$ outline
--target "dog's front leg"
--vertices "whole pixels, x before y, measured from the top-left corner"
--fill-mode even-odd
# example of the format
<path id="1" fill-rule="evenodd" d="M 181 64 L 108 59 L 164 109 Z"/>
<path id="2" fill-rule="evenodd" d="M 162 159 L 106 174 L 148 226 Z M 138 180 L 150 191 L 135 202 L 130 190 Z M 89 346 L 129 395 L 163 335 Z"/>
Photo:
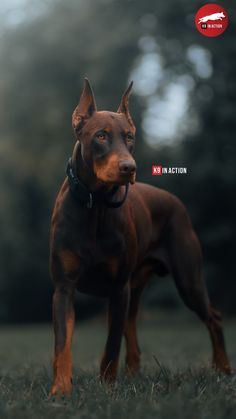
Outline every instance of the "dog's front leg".
<path id="1" fill-rule="evenodd" d="M 53 298 L 53 321 L 55 337 L 54 373 L 54 382 L 51 391 L 51 395 L 60 394 L 69 394 L 72 389 L 72 366 L 71 347 L 74 325 L 74 300 L 75 288 L 70 284 L 60 284 L 56 286 Z"/>
<path id="2" fill-rule="evenodd" d="M 104 354 L 102 358 L 100 369 L 101 378 L 108 382 L 114 381 L 116 377 L 118 366 L 121 343 L 122 337 L 124 330 L 124 326 L 128 311 L 130 293 L 130 289 L 129 284 L 126 284 L 122 291 L 116 292 L 110 297 L 109 302 L 109 307 L 108 318 L 109 328 L 108 337 L 105 348 Z"/>

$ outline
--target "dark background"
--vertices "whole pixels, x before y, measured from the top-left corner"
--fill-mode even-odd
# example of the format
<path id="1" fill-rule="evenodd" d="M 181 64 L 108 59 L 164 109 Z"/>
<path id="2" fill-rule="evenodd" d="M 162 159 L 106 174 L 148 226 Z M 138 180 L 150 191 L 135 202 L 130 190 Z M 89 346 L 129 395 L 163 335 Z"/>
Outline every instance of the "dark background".
<path id="1" fill-rule="evenodd" d="M 34 1 L 19 0 L 1 3 L 0 12 L 0 204 L 0 322 L 23 322 L 48 321 L 51 317 L 51 303 L 52 287 L 48 272 L 48 239 L 51 212 L 56 195 L 65 175 L 65 167 L 74 143 L 71 125 L 71 114 L 79 99 L 84 76 L 88 76 L 94 89 L 99 109 L 116 110 L 122 93 L 130 79 L 135 81 L 130 107 L 137 129 L 136 157 L 138 166 L 138 179 L 165 188 L 179 196 L 186 204 L 203 247 L 205 275 L 213 302 L 226 313 L 235 315 L 236 279 L 235 271 L 236 219 L 235 181 L 236 175 L 236 78 L 235 39 L 236 9 L 234 0 L 217 1 L 228 11 L 230 23 L 225 33 L 218 38 L 207 38 L 198 33 L 194 25 L 194 15 L 203 2 L 184 0 L 85 0 L 68 0 Z M 183 307 L 169 279 L 160 281 L 152 281 L 144 296 L 144 304 L 148 307 L 166 307 L 173 310 Z M 152 164 L 188 167 L 188 175 L 167 175 L 160 177 L 151 177 Z M 81 318 L 93 315 L 104 306 L 98 301 L 80 295 L 78 309 Z"/>

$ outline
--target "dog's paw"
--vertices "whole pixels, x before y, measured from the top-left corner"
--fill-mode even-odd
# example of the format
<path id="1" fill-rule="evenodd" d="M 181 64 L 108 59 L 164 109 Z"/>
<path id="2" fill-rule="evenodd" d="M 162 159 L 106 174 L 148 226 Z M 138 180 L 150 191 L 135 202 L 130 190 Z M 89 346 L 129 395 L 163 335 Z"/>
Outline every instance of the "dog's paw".
<path id="1" fill-rule="evenodd" d="M 68 381 L 56 381 L 53 385 L 49 394 L 49 396 L 50 398 L 54 396 L 68 396 L 71 394 L 72 390 L 72 384 L 70 380 Z"/>

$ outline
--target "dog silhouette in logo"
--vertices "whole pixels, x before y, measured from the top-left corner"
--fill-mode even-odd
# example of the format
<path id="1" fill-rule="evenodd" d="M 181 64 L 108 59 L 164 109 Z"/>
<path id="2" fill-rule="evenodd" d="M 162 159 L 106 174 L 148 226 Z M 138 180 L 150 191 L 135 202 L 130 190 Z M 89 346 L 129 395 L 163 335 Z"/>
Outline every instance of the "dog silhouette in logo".
<path id="1" fill-rule="evenodd" d="M 198 24 L 203 23 L 205 23 L 209 21 L 210 20 L 214 21 L 217 20 L 221 20 L 226 17 L 223 12 L 218 12 L 220 13 L 216 13 L 200 18 Z"/>

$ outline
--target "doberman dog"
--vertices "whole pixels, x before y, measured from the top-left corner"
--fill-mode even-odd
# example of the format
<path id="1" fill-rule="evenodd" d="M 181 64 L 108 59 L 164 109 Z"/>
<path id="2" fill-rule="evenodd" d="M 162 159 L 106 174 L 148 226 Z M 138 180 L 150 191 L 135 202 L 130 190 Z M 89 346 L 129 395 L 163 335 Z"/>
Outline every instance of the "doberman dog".
<path id="1" fill-rule="evenodd" d="M 67 175 L 56 200 L 52 218 L 50 245 L 50 269 L 55 288 L 53 299 L 53 318 L 55 337 L 54 379 L 51 394 L 69 394 L 72 389 L 72 367 L 71 346 L 74 324 L 74 297 L 76 289 L 87 294 L 108 298 L 109 303 L 108 318 L 108 336 L 100 368 L 101 378 L 111 383 L 116 377 L 122 337 L 124 334 L 126 342 L 126 373 L 132 376 L 138 370 L 140 363 L 140 350 L 138 344 L 136 330 L 136 320 L 141 293 L 152 273 L 163 276 L 171 272 L 178 290 L 185 304 L 197 313 L 208 329 L 213 347 L 213 366 L 227 374 L 231 371 L 225 347 L 220 315 L 210 304 L 202 273 L 202 257 L 200 245 L 184 205 L 177 197 L 166 191 L 143 183 L 135 183 L 136 165 L 133 155 L 135 139 L 135 128 L 128 105 L 132 82 L 123 95 L 117 112 L 97 111 L 95 100 L 89 81 L 85 79 L 84 88 L 78 105 L 73 113 L 72 123 L 76 138 L 76 143 L 67 168 Z"/>

